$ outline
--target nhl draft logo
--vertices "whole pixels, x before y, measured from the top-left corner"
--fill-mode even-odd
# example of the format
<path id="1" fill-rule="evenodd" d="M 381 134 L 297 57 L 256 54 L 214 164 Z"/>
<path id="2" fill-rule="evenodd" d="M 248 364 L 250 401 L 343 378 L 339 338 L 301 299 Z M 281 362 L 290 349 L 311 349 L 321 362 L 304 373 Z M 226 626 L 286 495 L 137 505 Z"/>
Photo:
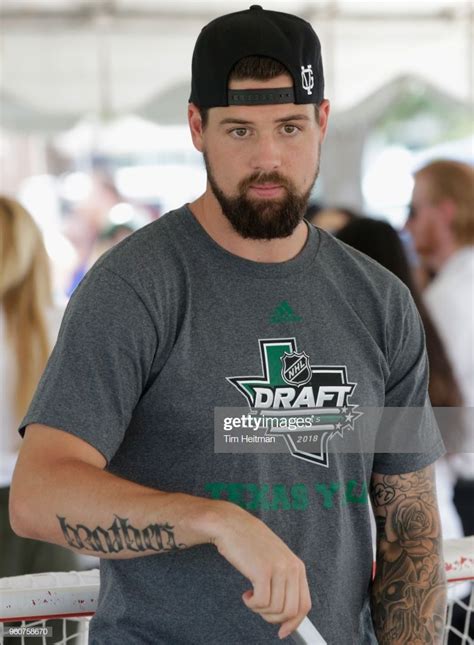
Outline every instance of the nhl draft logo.
<path id="1" fill-rule="evenodd" d="M 307 94 L 310 95 L 312 94 L 312 90 L 314 86 L 314 77 L 312 69 L 312 65 L 308 65 L 307 67 L 301 66 L 301 70 L 302 86 L 304 90 L 306 90 Z"/>
<path id="2" fill-rule="evenodd" d="M 235 387 L 245 398 L 252 412 L 263 417 L 263 425 L 266 436 L 276 436 L 285 441 L 288 449 L 292 456 L 323 467 L 329 467 L 328 443 L 335 437 L 343 437 L 345 432 L 353 431 L 355 422 L 362 414 L 357 405 L 349 401 L 358 383 L 348 381 L 346 365 L 324 366 L 310 364 L 310 357 L 303 351 L 299 353 L 295 338 L 259 340 L 261 375 L 227 377 L 227 381 Z"/>

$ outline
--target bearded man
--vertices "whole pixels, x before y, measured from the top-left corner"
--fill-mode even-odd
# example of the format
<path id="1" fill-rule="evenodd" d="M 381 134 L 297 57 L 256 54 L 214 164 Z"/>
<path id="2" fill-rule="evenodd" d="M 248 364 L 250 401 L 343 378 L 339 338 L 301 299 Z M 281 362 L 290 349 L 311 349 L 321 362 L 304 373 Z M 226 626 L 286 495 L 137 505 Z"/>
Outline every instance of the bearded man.
<path id="1" fill-rule="evenodd" d="M 209 182 L 203 195 L 127 238 L 94 266 L 74 294 L 67 310 L 56 348 L 21 429 L 25 437 L 12 488 L 11 519 L 16 532 L 101 557 L 101 595 L 90 629 L 91 643 L 269 644 L 291 635 L 308 615 L 328 643 L 441 643 L 445 608 L 445 586 L 435 485 L 431 465 L 444 451 L 427 399 L 427 368 L 423 331 L 408 290 L 388 271 L 303 220 L 308 198 L 318 174 L 320 151 L 328 126 L 330 103 L 325 99 L 320 44 L 311 25 L 299 17 L 254 7 L 218 18 L 202 29 L 193 55 L 189 124 L 194 145 L 204 156 Z M 427 413 L 409 430 L 424 446 L 416 453 L 343 449 L 352 436 L 363 427 L 361 407 L 422 407 Z M 372 582 L 372 554 L 368 496 L 369 489 L 379 528 L 377 572 Z"/>

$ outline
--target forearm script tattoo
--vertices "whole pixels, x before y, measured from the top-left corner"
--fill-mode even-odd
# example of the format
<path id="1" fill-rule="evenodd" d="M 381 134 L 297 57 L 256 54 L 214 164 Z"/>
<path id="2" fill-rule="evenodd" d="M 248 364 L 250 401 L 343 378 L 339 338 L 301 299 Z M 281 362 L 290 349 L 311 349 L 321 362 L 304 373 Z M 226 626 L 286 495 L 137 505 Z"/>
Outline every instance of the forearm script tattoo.
<path id="1" fill-rule="evenodd" d="M 142 529 L 136 528 L 129 523 L 128 518 L 122 518 L 116 515 L 111 527 L 105 528 L 97 526 L 94 530 L 80 523 L 75 526 L 68 524 L 65 517 L 57 517 L 67 544 L 71 547 L 88 551 L 107 554 L 117 553 L 127 550 L 134 552 L 144 552 L 149 550 L 158 553 L 166 552 L 186 548 L 185 544 L 176 544 L 173 528 L 170 524 L 151 524 Z"/>
<path id="2" fill-rule="evenodd" d="M 377 551 L 376 574 L 372 587 L 372 611 L 375 630 L 380 645 L 411 644 L 409 645 L 437 644 L 442 642 L 446 607 L 446 586 L 441 547 L 441 533 L 436 500 L 434 476 L 431 467 L 412 473 L 394 476 L 373 474 L 371 495 L 377 526 Z"/>

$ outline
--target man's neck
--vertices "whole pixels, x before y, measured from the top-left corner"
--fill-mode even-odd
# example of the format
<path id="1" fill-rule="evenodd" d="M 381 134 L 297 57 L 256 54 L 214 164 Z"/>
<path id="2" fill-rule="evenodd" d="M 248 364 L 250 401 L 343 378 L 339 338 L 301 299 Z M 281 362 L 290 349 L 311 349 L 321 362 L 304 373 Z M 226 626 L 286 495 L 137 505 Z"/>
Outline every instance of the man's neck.
<path id="1" fill-rule="evenodd" d="M 300 223 L 289 237 L 269 240 L 257 240 L 244 238 L 236 232 L 229 221 L 222 212 L 221 207 L 212 193 L 208 190 L 200 197 L 188 206 L 197 220 L 212 239 L 223 248 L 229 252 L 242 258 L 258 262 L 267 263 L 285 262 L 297 256 L 305 245 L 308 235 L 308 228 L 304 222 Z"/>

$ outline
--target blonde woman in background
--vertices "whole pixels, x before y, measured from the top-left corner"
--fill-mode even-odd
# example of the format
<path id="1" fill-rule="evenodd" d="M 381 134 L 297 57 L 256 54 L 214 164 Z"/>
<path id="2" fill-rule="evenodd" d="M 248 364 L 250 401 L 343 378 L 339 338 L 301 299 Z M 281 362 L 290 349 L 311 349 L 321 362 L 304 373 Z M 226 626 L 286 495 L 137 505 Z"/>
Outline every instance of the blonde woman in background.
<path id="1" fill-rule="evenodd" d="M 47 571 L 69 570 L 77 567 L 77 560 L 74 554 L 65 549 L 46 543 L 18 537 L 11 531 L 8 515 L 8 502 L 11 479 L 21 440 L 16 430 L 28 406 L 55 341 L 64 309 L 53 303 L 49 261 L 40 230 L 28 212 L 16 201 L 0 196 L 0 545 L 0 577 Z"/>

